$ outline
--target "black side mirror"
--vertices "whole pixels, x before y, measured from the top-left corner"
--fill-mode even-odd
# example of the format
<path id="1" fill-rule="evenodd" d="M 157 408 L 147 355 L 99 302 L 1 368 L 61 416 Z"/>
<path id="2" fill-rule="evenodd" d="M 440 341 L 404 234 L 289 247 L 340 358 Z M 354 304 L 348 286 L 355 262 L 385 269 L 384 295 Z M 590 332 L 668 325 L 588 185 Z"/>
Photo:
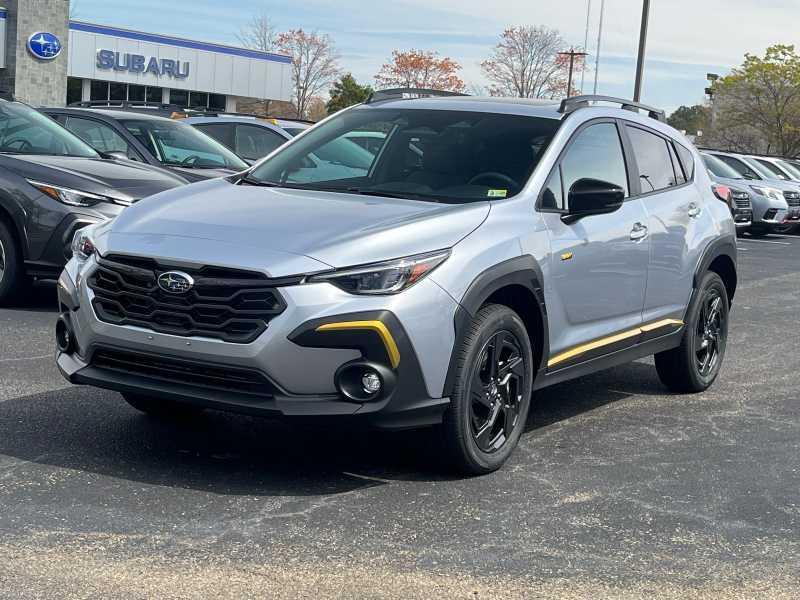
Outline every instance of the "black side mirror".
<path id="1" fill-rule="evenodd" d="M 754 180 L 758 179 L 758 178 L 755 173 L 754 173 L 750 171 L 746 171 L 743 175 L 744 179 L 749 180 Z"/>
<path id="2" fill-rule="evenodd" d="M 571 223 L 587 216 L 613 213 L 622 207 L 625 197 L 625 192 L 623 188 L 615 184 L 595 179 L 584 178 L 575 182 L 569 190 L 568 199 L 568 212 L 563 218 L 564 222 Z"/>

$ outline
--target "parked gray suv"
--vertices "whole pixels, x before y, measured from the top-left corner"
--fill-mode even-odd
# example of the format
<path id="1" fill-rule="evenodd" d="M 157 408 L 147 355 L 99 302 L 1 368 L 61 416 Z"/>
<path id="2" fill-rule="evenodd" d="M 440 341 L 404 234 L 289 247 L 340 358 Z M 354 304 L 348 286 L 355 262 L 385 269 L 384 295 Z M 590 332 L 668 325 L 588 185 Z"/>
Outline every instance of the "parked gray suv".
<path id="1" fill-rule="evenodd" d="M 206 408 L 295 418 L 320 417 L 393 429 L 438 426 L 446 456 L 463 472 L 484 474 L 504 464 L 524 432 L 534 390 L 654 354 L 658 376 L 674 392 L 700 392 L 718 377 L 726 350 L 729 309 L 737 284 L 735 227 L 728 206 L 716 198 L 699 154 L 681 134 L 663 123 L 663 113 L 637 104 L 605 97 L 578 97 L 554 104 L 515 99 L 409 96 L 408 91 L 376 93 L 368 102 L 334 115 L 242 174 L 163 193 L 132 206 L 113 221 L 84 229 L 74 238 L 74 256 L 59 279 L 60 315 L 56 330 L 57 364 L 68 381 L 120 391 L 129 404 L 147 413 L 175 417 Z M 381 131 L 386 137 L 367 172 L 356 176 L 344 165 L 340 177 L 317 178 L 310 157 L 355 131 Z"/>

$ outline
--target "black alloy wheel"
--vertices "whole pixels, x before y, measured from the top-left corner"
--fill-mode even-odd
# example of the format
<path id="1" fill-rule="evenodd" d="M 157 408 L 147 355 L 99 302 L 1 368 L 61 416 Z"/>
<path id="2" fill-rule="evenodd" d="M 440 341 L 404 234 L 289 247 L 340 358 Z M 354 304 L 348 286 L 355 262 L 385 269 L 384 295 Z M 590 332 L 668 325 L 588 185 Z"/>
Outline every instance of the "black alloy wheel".
<path id="1" fill-rule="evenodd" d="M 535 370 L 533 352 L 528 330 L 519 315 L 505 305 L 487 304 L 480 309 L 471 321 L 455 350 L 455 377 L 449 405 L 440 428 L 445 452 L 454 468 L 462 473 L 473 475 L 487 474 L 500 468 L 511 455 L 525 429 L 530 406 Z"/>
<path id="2" fill-rule="evenodd" d="M 470 386 L 470 421 L 473 438 L 476 444 L 483 452 L 490 453 L 500 450 L 509 439 L 518 423 L 523 393 L 525 389 L 525 367 L 520 348 L 520 342 L 512 332 L 505 330 L 496 333 L 487 341 L 482 350 L 480 357 L 474 366 Z"/>

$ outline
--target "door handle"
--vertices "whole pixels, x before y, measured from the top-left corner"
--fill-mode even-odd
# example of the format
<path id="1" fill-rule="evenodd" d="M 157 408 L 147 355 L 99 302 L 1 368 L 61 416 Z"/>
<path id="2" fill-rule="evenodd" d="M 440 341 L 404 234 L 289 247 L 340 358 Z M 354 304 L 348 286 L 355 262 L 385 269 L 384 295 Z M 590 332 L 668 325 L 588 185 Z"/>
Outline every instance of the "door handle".
<path id="1" fill-rule="evenodd" d="M 693 202 L 689 204 L 688 211 L 688 216 L 692 218 L 697 218 L 701 214 L 702 210 L 696 203 Z"/>
<path id="2" fill-rule="evenodd" d="M 630 233 L 630 240 L 638 242 L 644 240 L 648 235 L 649 229 L 639 222 L 634 224 L 633 228 Z"/>

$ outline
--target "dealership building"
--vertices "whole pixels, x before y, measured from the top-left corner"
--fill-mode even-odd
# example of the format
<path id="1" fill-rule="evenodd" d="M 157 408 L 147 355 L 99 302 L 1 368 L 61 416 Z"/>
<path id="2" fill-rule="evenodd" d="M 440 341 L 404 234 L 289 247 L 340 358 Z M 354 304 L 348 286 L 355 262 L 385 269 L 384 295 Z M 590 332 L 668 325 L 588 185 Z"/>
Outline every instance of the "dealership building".
<path id="1" fill-rule="evenodd" d="M 57 106 L 79 101 L 145 101 L 189 107 L 234 111 L 240 99 L 265 99 L 287 101 L 291 98 L 291 59 L 285 55 L 72 20 L 68 19 L 69 5 L 68 0 L 7 0 L 0 7 L 0 91 L 4 97 L 13 97 L 34 105 Z"/>

